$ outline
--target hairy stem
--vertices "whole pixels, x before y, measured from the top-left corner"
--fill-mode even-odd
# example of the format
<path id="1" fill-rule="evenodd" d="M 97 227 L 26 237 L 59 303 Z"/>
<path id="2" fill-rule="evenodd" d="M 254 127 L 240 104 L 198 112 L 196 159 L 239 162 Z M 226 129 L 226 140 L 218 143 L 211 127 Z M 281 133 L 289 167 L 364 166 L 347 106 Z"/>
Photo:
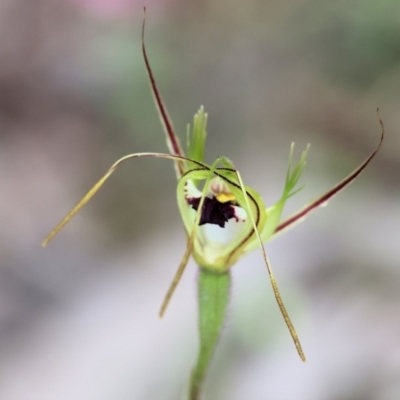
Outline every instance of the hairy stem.
<path id="1" fill-rule="evenodd" d="M 192 371 L 190 381 L 190 391 L 189 400 L 199 400 L 202 386 L 223 326 L 230 295 L 230 285 L 231 279 L 229 271 L 222 273 L 217 273 L 200 267 L 198 282 L 199 317 L 200 348 L 196 364 Z"/>

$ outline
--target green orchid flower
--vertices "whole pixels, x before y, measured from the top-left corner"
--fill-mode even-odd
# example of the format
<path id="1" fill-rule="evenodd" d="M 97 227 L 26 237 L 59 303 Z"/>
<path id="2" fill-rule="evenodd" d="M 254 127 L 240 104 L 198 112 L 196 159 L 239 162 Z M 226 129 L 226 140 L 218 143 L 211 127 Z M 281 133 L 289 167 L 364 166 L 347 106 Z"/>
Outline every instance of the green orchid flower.
<path id="1" fill-rule="evenodd" d="M 187 136 L 187 153 L 183 150 L 157 86 L 147 55 L 144 40 L 144 32 L 145 24 L 143 19 L 142 34 L 142 51 L 151 89 L 163 128 L 170 153 L 138 153 L 126 155 L 114 163 L 104 176 L 100 179 L 43 241 L 42 245 L 46 246 L 63 227 L 93 196 L 116 169 L 125 161 L 142 157 L 151 157 L 168 159 L 173 161 L 177 178 L 177 201 L 187 237 L 186 250 L 170 287 L 161 306 L 160 315 L 162 317 L 177 285 L 191 256 L 200 268 L 198 283 L 200 348 L 197 361 L 192 371 L 190 380 L 189 399 L 194 400 L 199 398 L 202 385 L 224 322 L 230 291 L 230 269 L 239 259 L 255 249 L 260 248 L 270 279 L 275 298 L 301 359 L 306 360 L 296 332 L 284 305 L 263 244 L 270 239 L 292 227 L 318 208 L 326 203 L 355 179 L 366 167 L 374 157 L 380 148 L 384 137 L 384 127 L 378 111 L 378 117 L 381 128 L 381 137 L 377 147 L 368 158 L 349 175 L 331 189 L 286 219 L 282 220 L 282 214 L 286 201 L 301 189 L 298 184 L 306 163 L 308 147 L 303 152 L 298 162 L 293 166 L 294 143 L 290 150 L 288 167 L 282 195 L 274 205 L 267 208 L 260 194 L 253 189 L 245 185 L 239 172 L 228 158 L 220 157 L 211 165 L 204 163 L 204 153 L 206 138 L 207 115 L 202 106 L 194 118 L 192 131 L 188 125 Z"/>

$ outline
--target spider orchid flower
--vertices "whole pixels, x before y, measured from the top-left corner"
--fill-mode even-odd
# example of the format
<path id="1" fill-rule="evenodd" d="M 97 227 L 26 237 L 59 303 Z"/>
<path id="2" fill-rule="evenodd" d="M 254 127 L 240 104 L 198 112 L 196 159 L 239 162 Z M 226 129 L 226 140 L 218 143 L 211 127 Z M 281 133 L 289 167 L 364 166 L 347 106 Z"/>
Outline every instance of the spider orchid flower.
<path id="1" fill-rule="evenodd" d="M 192 132 L 189 126 L 187 132 L 187 153 L 183 150 L 157 86 L 148 58 L 144 42 L 144 30 L 145 24 L 143 19 L 142 34 L 142 52 L 152 92 L 166 138 L 170 153 L 138 153 L 127 155 L 116 161 L 106 173 L 54 229 L 42 243 L 44 247 L 63 227 L 91 198 L 100 188 L 112 173 L 125 161 L 142 157 L 152 157 L 173 160 L 177 181 L 177 195 L 178 205 L 187 237 L 186 249 L 175 276 L 159 311 L 162 317 L 191 255 L 200 268 L 198 287 L 199 293 L 199 321 L 200 349 L 197 361 L 191 373 L 189 399 L 194 400 L 199 398 L 201 388 L 223 324 L 229 299 L 230 277 L 230 268 L 242 257 L 256 248 L 260 248 L 270 279 L 276 300 L 300 357 L 305 362 L 305 357 L 295 330 L 284 305 L 273 273 L 263 245 L 266 241 L 292 227 L 319 207 L 325 205 L 332 198 L 358 177 L 374 157 L 380 148 L 384 137 L 384 127 L 378 111 L 378 117 L 381 128 L 381 135 L 378 147 L 352 173 L 328 191 L 286 219 L 282 220 L 282 213 L 286 201 L 300 190 L 298 183 L 305 166 L 308 148 L 302 153 L 298 162 L 293 166 L 294 143 L 289 152 L 289 161 L 282 195 L 274 205 L 267 208 L 260 194 L 253 189 L 245 185 L 239 172 L 228 158 L 220 157 L 211 165 L 204 163 L 204 153 L 206 138 L 207 115 L 202 106 L 194 118 Z"/>

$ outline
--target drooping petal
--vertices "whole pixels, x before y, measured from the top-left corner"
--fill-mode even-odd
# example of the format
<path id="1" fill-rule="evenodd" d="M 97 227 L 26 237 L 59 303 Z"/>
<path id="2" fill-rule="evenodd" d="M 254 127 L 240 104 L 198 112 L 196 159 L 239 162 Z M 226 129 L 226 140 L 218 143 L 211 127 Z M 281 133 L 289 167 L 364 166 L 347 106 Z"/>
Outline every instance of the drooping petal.
<path id="1" fill-rule="evenodd" d="M 128 160 L 143 157 L 148 157 L 163 158 L 172 160 L 176 162 L 184 162 L 189 164 L 193 164 L 200 168 L 205 168 L 204 164 L 194 160 L 189 159 L 185 157 L 161 153 L 155 153 L 147 152 L 145 153 L 136 153 L 127 155 L 118 160 L 113 164 L 102 178 L 91 188 L 75 206 L 60 222 L 51 232 L 45 239 L 42 243 L 42 246 L 45 247 L 57 234 L 75 215 L 80 209 L 86 205 L 89 201 L 97 192 L 101 188 L 105 182 L 118 167 L 123 163 Z"/>
<path id="2" fill-rule="evenodd" d="M 296 331 L 292 323 L 288 313 L 281 297 L 276 280 L 268 259 L 258 228 L 250 207 L 249 198 L 241 177 L 239 172 L 236 171 L 237 176 L 242 192 L 245 201 L 249 210 L 249 220 L 251 221 L 255 236 L 262 254 L 269 275 L 275 298 L 285 322 L 291 335 L 299 355 L 305 363 L 306 359 Z"/>

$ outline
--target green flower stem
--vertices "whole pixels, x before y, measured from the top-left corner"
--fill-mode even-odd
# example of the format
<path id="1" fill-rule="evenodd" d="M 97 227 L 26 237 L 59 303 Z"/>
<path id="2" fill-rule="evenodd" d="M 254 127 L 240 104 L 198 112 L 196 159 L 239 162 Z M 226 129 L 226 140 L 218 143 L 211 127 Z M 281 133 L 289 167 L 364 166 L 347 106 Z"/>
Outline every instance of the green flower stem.
<path id="1" fill-rule="evenodd" d="M 200 268 L 198 280 L 199 316 L 199 324 L 200 348 L 196 364 L 192 370 L 190 382 L 190 393 L 189 400 L 199 400 L 202 385 L 204 380 L 224 323 L 228 303 L 230 296 L 230 285 L 231 279 L 229 271 L 220 273 L 204 268 Z"/>

